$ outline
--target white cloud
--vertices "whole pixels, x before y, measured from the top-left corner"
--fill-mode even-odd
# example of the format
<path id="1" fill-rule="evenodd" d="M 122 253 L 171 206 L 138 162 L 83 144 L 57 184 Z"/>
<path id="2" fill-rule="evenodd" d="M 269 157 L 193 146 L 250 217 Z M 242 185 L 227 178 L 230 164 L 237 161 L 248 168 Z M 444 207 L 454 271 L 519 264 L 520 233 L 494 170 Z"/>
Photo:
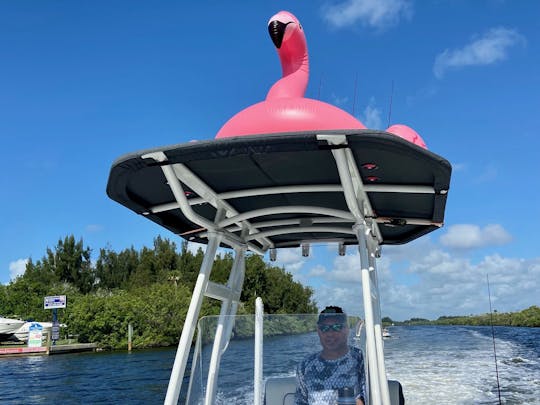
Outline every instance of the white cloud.
<path id="1" fill-rule="evenodd" d="M 382 129 L 381 110 L 375 107 L 375 101 L 372 97 L 369 103 L 364 110 L 363 114 L 361 119 L 366 127 L 372 129 Z"/>
<path id="2" fill-rule="evenodd" d="M 453 162 L 452 165 L 452 170 L 453 172 L 457 172 L 466 171 L 467 169 L 467 164 L 465 163 Z"/>
<path id="3" fill-rule="evenodd" d="M 321 277 L 325 276 L 327 272 L 325 267 L 321 265 L 317 265 L 311 269 L 308 274 L 309 277 Z"/>
<path id="4" fill-rule="evenodd" d="M 331 96 L 334 105 L 342 106 L 348 103 L 349 102 L 349 98 L 345 96 L 346 97 L 340 97 L 338 96 L 334 93 L 333 92 Z"/>
<path id="5" fill-rule="evenodd" d="M 92 233 L 99 232 L 103 230 L 104 229 L 103 225 L 97 224 L 90 224 L 86 226 L 86 231 Z"/>
<path id="6" fill-rule="evenodd" d="M 403 320 L 418 317 L 434 319 L 444 315 L 463 315 L 488 313 L 489 309 L 486 275 L 489 275 L 493 308 L 501 312 L 519 311 L 533 305 L 538 305 L 537 291 L 540 287 L 540 257 L 529 259 L 506 257 L 496 253 L 475 261 L 462 255 L 453 254 L 427 237 L 403 246 L 383 247 L 383 257 L 377 260 L 379 287 L 381 298 L 382 315 L 397 320 Z M 302 275 L 302 282 L 314 288 L 314 297 L 320 309 L 327 305 L 341 305 L 350 315 L 363 315 L 362 291 L 359 256 L 355 249 L 350 249 L 350 253 L 343 257 L 335 257 L 329 266 L 316 265 Z M 473 236 L 465 246 L 481 246 L 501 244 L 509 241 L 510 236 L 501 225 L 490 225 L 483 227 L 472 225 L 460 225 L 466 230 L 473 229 Z M 453 243 L 447 247 L 455 247 L 457 235 L 461 234 L 457 225 L 447 242 Z"/>
<path id="7" fill-rule="evenodd" d="M 314 289 L 314 298 L 320 308 L 330 305 L 335 305 L 343 307 L 346 312 L 352 315 L 358 315 L 362 313 L 361 274 L 359 254 L 356 249 L 350 249 L 356 253 L 335 257 L 333 261 L 332 267 L 329 271 L 324 266 L 318 265 L 311 269 L 305 281 L 311 284 Z M 379 271 L 384 272 L 388 270 L 384 264 L 388 261 L 382 260 L 378 263 Z M 312 279 L 316 277 L 323 281 L 315 287 Z"/>
<path id="8" fill-rule="evenodd" d="M 489 274 L 492 300 L 495 308 L 503 312 L 518 311 L 537 303 L 536 292 L 539 287 L 538 269 L 540 265 L 540 258 L 529 260 L 502 257 L 498 255 L 487 256 L 477 264 L 461 258 L 456 258 L 444 252 L 429 252 L 425 260 L 421 258 L 411 264 L 411 269 L 420 277 L 417 284 L 408 286 L 398 283 L 392 273 L 389 278 L 381 276 L 382 312 L 397 320 L 402 320 L 415 316 L 433 319 L 443 315 L 458 315 L 481 314 L 489 311 L 489 305 L 486 280 L 486 274 Z"/>
<path id="9" fill-rule="evenodd" d="M 328 306 L 340 306 L 350 315 L 360 315 L 364 313 L 361 310 L 361 294 L 356 290 L 349 287 L 326 284 L 314 290 L 314 298 L 319 308 L 322 309 Z"/>
<path id="10" fill-rule="evenodd" d="M 475 183 L 487 183 L 496 180 L 497 176 L 498 176 L 498 172 L 497 168 L 493 165 L 489 164 L 491 165 L 486 166 L 480 174 L 473 179 Z"/>
<path id="11" fill-rule="evenodd" d="M 437 78 L 442 78 L 448 69 L 456 69 L 468 66 L 489 65 L 506 59 L 510 48 L 515 45 L 525 43 L 525 39 L 516 31 L 502 27 L 491 29 L 481 37 L 475 38 L 471 42 L 460 49 L 451 50 L 447 49 L 436 57 L 433 69 L 434 73 Z"/>
<path id="12" fill-rule="evenodd" d="M 473 183 L 478 184 L 489 183 L 497 180 L 499 173 L 497 165 L 493 163 L 488 163 L 481 167 L 470 167 L 469 163 L 457 162 L 452 162 L 452 172 L 455 173 L 460 172 L 468 174 L 467 178 Z"/>
<path id="13" fill-rule="evenodd" d="M 302 256 L 300 248 L 291 248 L 289 249 L 279 249 L 277 253 L 277 259 L 275 264 L 278 266 L 283 267 L 290 273 L 298 272 L 302 267 L 307 260 Z"/>
<path id="14" fill-rule="evenodd" d="M 477 225 L 469 224 L 459 224 L 450 226 L 445 234 L 441 236 L 440 241 L 442 245 L 450 248 L 463 249 L 469 249 L 495 245 L 503 245 L 510 242 L 512 239 L 511 235 L 500 225 L 496 224 L 488 225 L 482 228 Z"/>
<path id="15" fill-rule="evenodd" d="M 326 6 L 323 10 L 323 17 L 333 26 L 337 28 L 342 28 L 358 24 L 379 29 L 384 29 L 396 24 L 403 18 L 408 19 L 412 16 L 412 9 L 408 0 L 347 0 L 339 4 Z"/>
<path id="16" fill-rule="evenodd" d="M 25 259 L 19 259 L 15 261 L 9 263 L 10 278 L 13 280 L 14 279 L 18 276 L 23 275 L 26 269 L 26 264 L 28 263 L 28 259 L 27 258 Z"/>
<path id="17" fill-rule="evenodd" d="M 438 94 L 439 90 L 438 86 L 433 84 L 429 84 L 428 86 L 420 88 L 414 95 L 406 97 L 406 102 L 408 106 L 414 106 L 418 102 L 424 100 L 430 99 L 434 97 Z"/>

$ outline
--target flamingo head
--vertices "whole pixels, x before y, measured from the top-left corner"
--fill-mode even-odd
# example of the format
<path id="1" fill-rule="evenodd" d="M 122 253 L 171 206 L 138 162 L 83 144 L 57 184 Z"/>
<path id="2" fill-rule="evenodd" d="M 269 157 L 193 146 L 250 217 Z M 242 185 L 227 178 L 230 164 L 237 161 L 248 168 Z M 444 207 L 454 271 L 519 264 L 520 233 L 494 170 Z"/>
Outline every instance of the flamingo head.
<path id="1" fill-rule="evenodd" d="M 290 65 L 296 69 L 299 67 L 298 63 L 307 63 L 307 44 L 303 29 L 298 19 L 292 13 L 285 11 L 280 11 L 269 19 L 268 26 L 269 34 L 275 46 L 282 61 L 282 66 Z M 287 74 L 291 72 L 283 72 Z"/>

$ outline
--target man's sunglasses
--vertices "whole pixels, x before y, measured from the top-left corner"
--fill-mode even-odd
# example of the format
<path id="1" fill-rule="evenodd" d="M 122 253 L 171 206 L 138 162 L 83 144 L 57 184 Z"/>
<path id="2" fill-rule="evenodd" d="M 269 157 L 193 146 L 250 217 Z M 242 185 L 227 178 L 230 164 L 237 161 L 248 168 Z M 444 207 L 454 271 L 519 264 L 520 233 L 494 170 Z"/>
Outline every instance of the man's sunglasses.
<path id="1" fill-rule="evenodd" d="M 319 330 L 320 328 L 321 332 L 325 333 L 331 330 L 336 332 L 341 331 L 344 327 L 345 325 L 342 323 L 336 323 L 334 324 L 327 324 L 319 325 Z"/>

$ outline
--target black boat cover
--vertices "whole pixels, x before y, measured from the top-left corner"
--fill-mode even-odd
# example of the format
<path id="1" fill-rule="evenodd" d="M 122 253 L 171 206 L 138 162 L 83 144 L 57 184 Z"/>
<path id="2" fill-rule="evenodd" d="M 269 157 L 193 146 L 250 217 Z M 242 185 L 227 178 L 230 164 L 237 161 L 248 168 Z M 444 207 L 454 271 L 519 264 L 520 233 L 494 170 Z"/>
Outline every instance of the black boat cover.
<path id="1" fill-rule="evenodd" d="M 450 186 L 451 164 L 442 157 L 389 133 L 371 130 L 342 130 L 246 136 L 186 143 L 132 153 L 121 157 L 112 166 L 106 192 L 112 199 L 186 239 L 203 243 L 207 242 L 204 226 L 190 221 L 180 209 L 162 169 L 164 165 L 183 165 L 218 198 L 218 203 L 204 195 L 199 195 L 191 183 L 180 176 L 179 181 L 193 212 L 217 225 L 221 221 L 216 208 L 223 201 L 230 209 L 224 218 L 252 211 L 273 207 L 284 207 L 282 212 L 257 211 L 257 216 L 247 218 L 251 232 L 270 231 L 267 236 L 250 241 L 263 248 L 299 246 L 306 241 L 310 243 L 336 241 L 346 244 L 358 244 L 355 234 L 349 231 L 356 220 L 342 216 L 334 218 L 314 208 L 301 212 L 288 212 L 286 207 L 295 206 L 329 208 L 350 213 L 342 188 L 342 184 L 333 151 L 339 149 L 349 149 L 362 180 L 359 186 L 365 190 L 369 200 L 369 209 L 363 212 L 365 216 L 378 224 L 380 244 L 400 244 L 408 242 L 442 226 L 447 195 Z M 321 134 L 345 135 L 346 144 L 333 145 L 320 138 Z M 240 235 L 242 231 L 241 221 L 218 229 Z M 162 162 L 142 156 L 162 151 L 167 160 Z M 265 189 L 286 186 L 294 187 L 284 192 L 261 192 Z M 245 190 L 242 195 L 233 193 Z"/>

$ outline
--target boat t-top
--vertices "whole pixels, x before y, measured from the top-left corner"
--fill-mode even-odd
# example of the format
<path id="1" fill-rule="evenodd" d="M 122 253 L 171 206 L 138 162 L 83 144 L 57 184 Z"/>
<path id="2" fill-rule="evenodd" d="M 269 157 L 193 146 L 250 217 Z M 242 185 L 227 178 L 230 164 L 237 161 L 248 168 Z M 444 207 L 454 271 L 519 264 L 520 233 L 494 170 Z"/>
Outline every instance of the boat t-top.
<path id="1" fill-rule="evenodd" d="M 204 257 L 186 316 L 165 399 L 166 404 L 177 404 L 182 390 L 185 403 L 220 404 L 220 379 L 227 373 L 220 369 L 231 338 L 238 330 L 235 321 L 244 280 L 246 251 L 268 256 L 274 261 L 280 249 L 301 247 L 303 255 L 308 255 L 312 244 L 337 244 L 339 254 L 344 255 L 347 246 L 356 246 L 359 252 L 358 272 L 362 281 L 358 288 L 358 300 L 363 299 L 365 343 L 364 354 L 366 369 L 366 401 L 370 404 L 398 403 L 399 383 L 388 383 L 385 369 L 376 260 L 381 255 L 381 246 L 403 244 L 442 227 L 452 168 L 448 161 L 428 150 L 422 138 L 412 129 L 404 125 L 394 125 L 384 131 L 369 129 L 351 115 L 330 104 L 304 97 L 309 70 L 305 35 L 299 21 L 290 13 L 282 11 L 273 16 L 268 23 L 269 32 L 281 60 L 283 77 L 274 84 L 264 100 L 241 111 L 229 120 L 213 139 L 151 149 L 125 155 L 113 163 L 106 191 L 112 199 L 185 239 L 207 245 Z M 265 376 L 260 333 L 263 329 L 259 304 L 254 326 L 253 381 L 242 382 L 254 390 L 247 403 L 261 404 L 294 403 L 294 366 L 287 375 Z M 209 280 L 218 247 L 232 248 L 234 258 L 228 281 L 224 286 Z M 205 298 L 221 300 L 221 311 L 210 334 L 200 330 L 194 340 L 202 303 Z M 203 347 L 211 336 L 212 340 L 208 366 L 200 366 Z M 189 352 L 195 342 L 192 359 Z"/>

